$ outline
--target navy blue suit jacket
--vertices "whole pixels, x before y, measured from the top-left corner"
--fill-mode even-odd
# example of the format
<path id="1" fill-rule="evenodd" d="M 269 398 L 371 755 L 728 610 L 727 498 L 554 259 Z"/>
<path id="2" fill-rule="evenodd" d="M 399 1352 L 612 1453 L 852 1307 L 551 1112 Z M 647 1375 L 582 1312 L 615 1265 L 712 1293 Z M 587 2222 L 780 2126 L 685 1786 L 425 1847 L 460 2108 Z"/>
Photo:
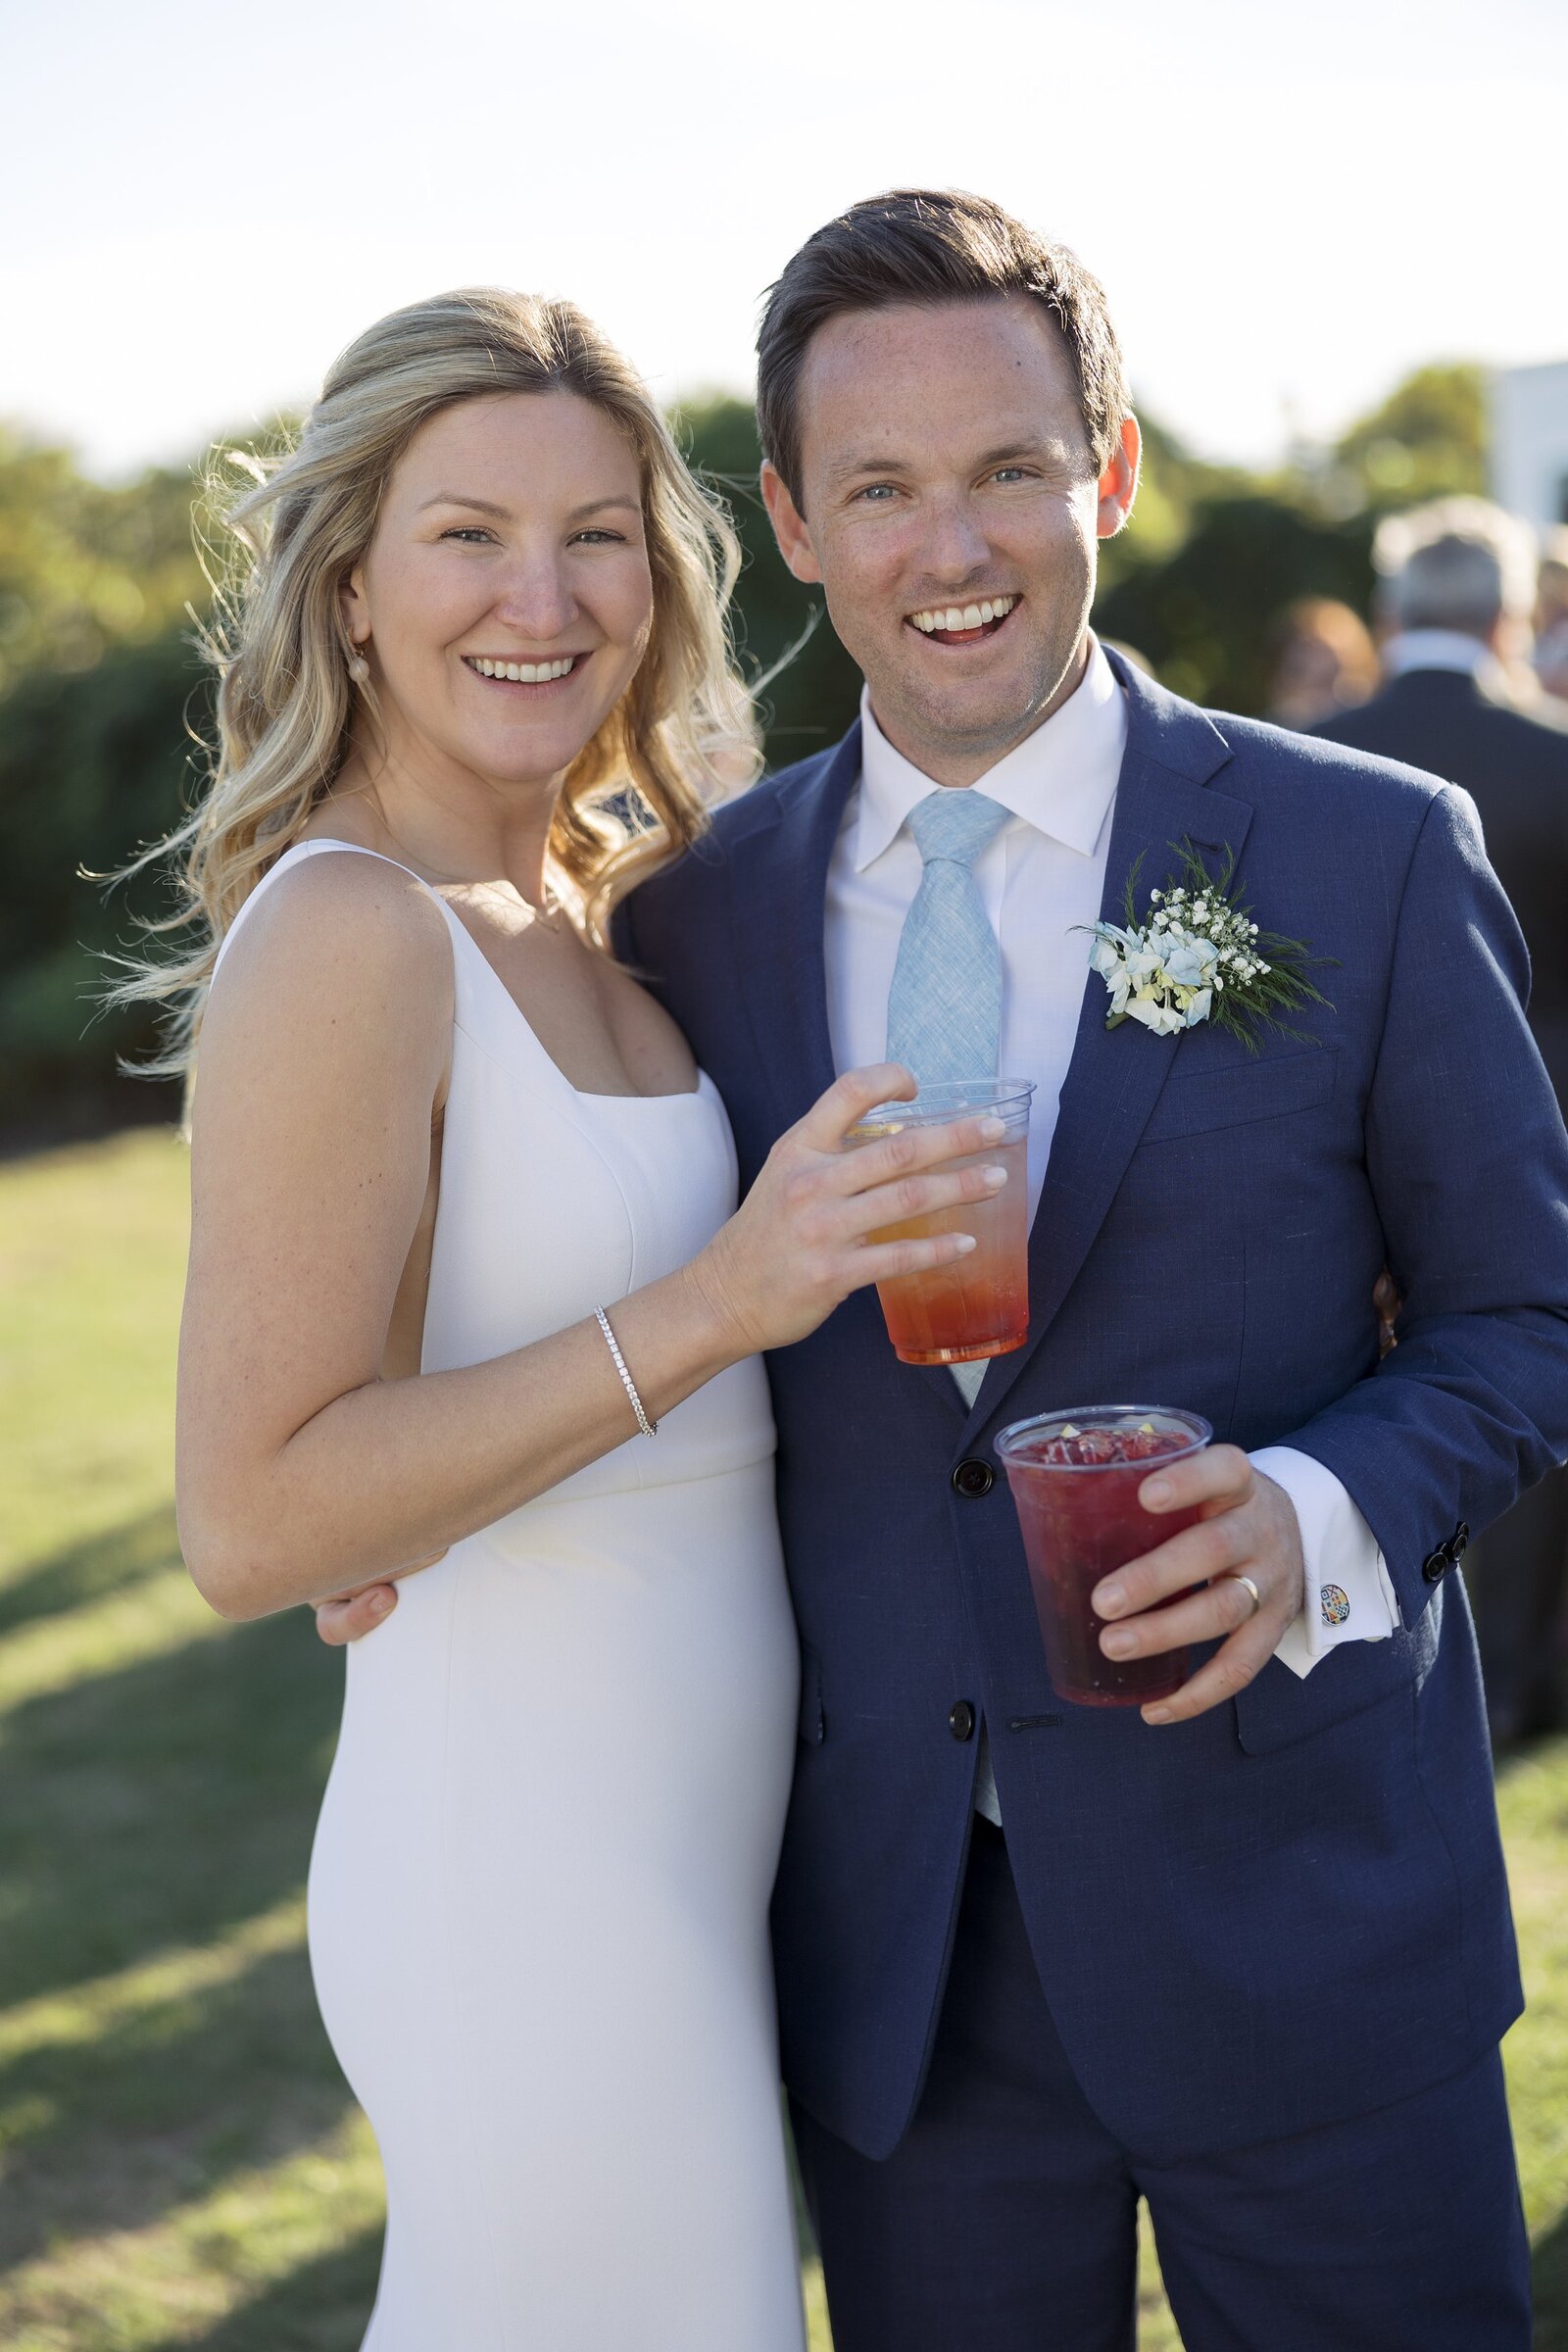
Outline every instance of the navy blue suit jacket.
<path id="1" fill-rule="evenodd" d="M 1162 1040 L 1130 1023 L 1111 1033 L 1084 940 L 1042 939 L 1041 955 L 1086 956 L 1083 1008 L 1031 1243 L 1031 1330 L 1026 1348 L 993 1362 L 969 1411 L 949 1374 L 896 1362 L 873 1292 L 855 1295 L 810 1338 L 768 1361 L 779 1435 L 778 1499 L 805 1665 L 797 1771 L 773 1910 L 784 2066 L 791 2091 L 834 2131 L 874 2156 L 895 2146 L 916 2103 L 943 1988 L 969 1829 L 977 1742 L 954 1736 L 955 1702 L 984 1710 L 1015 1879 L 1043 1984 L 1078 2080 L 1105 2123 L 1152 2161 L 1271 2138 L 1374 2108 L 1454 2073 L 1499 2036 L 1521 2005 L 1469 1611 L 1452 1565 L 1463 1542 L 1568 1452 L 1568 1140 L 1522 1012 L 1527 958 L 1463 798 L 1424 773 L 1191 706 L 1118 663 L 1131 717 L 1104 886 L 1110 915 L 1140 856 L 1145 885 L 1164 879 L 1179 841 L 1234 852 L 1256 918 L 1335 958 L 1302 1043 L 1267 1038 L 1257 1055 L 1210 1025 Z M 1302 1682 L 1275 1660 L 1237 1699 L 1180 1727 L 1062 1704 L 1048 1683 L 1014 1512 L 1003 1479 L 972 1494 L 952 1480 L 1013 1418 L 1067 1404 L 1127 1398 L 1193 1406 L 1243 1448 L 1285 1442 L 1324 1461 L 1363 1510 L 1386 1555 L 1403 1623 L 1389 1640 L 1339 1647 Z M 832 1078 L 822 946 L 827 860 L 859 764 L 858 732 L 723 808 L 709 837 L 621 909 L 620 945 L 669 1006 L 728 1102 L 745 1182 Z M 1371 1294 L 1386 1261 L 1405 1301 L 1397 1348 L 1380 1364 Z"/>

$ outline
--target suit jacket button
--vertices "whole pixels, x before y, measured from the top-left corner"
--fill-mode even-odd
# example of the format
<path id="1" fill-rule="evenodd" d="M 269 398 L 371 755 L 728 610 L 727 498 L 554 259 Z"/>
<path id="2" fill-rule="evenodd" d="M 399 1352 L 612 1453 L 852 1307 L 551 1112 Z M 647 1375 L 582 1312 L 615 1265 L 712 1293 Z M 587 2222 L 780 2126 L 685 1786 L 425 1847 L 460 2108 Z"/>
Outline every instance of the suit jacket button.
<path id="1" fill-rule="evenodd" d="M 1446 1547 L 1451 1561 L 1456 1564 L 1463 1558 L 1467 1550 L 1470 1538 L 1468 1524 L 1461 1520 L 1456 1526 Z"/>
<path id="2" fill-rule="evenodd" d="M 975 1725 L 975 1709 L 969 1701 L 961 1699 L 953 1704 L 948 1718 L 950 1731 L 956 1740 L 965 1742 L 972 1737 Z"/>
<path id="3" fill-rule="evenodd" d="M 1453 1564 L 1446 1549 L 1441 1547 L 1428 1554 L 1423 1564 L 1423 1575 L 1426 1581 L 1432 1584 L 1440 1582 Z"/>
<path id="4" fill-rule="evenodd" d="M 989 1463 L 977 1457 L 966 1457 L 957 1464 L 952 1474 L 951 1483 L 955 1492 L 964 1498 L 981 1498 L 991 1492 L 995 1483 L 995 1472 Z"/>

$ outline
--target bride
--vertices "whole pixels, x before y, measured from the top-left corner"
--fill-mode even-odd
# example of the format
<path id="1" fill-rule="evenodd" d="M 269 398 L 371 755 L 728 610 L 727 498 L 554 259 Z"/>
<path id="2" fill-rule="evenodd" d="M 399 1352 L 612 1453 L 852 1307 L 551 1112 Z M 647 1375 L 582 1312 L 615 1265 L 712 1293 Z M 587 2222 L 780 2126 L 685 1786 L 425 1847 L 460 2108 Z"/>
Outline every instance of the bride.
<path id="1" fill-rule="evenodd" d="M 793 1747 L 797 1659 L 773 1516 L 770 1415 L 758 1351 L 804 1337 L 856 1286 L 957 1255 L 965 1237 L 878 1245 L 866 1237 L 917 1209 L 980 1197 L 989 1177 L 941 1165 L 992 1139 L 979 1124 L 841 1151 L 855 1118 L 907 1082 L 888 1065 L 843 1077 L 778 1147 L 741 1208 L 725 1110 L 671 1021 L 604 949 L 607 910 L 631 880 L 699 838 L 705 797 L 756 766 L 746 703 L 725 653 L 735 545 L 629 367 L 569 305 L 486 290 L 442 296 L 382 319 L 337 362 L 294 450 L 235 511 L 250 567 L 220 658 L 220 747 L 210 790 L 180 836 L 194 950 L 127 983 L 182 1006 L 168 1067 L 201 1062 L 193 1099 L 193 1237 L 180 1357 L 178 1505 L 190 1572 L 215 1609 L 244 1619 L 423 1567 L 385 1625 L 350 1652 L 342 1732 L 311 1862 L 309 1941 L 321 2009 L 342 2064 L 376 2132 L 388 2182 L 389 2231 L 368 2343 L 375 2351 L 790 2352 L 802 2329 L 776 2076 L 766 1914 Z"/>

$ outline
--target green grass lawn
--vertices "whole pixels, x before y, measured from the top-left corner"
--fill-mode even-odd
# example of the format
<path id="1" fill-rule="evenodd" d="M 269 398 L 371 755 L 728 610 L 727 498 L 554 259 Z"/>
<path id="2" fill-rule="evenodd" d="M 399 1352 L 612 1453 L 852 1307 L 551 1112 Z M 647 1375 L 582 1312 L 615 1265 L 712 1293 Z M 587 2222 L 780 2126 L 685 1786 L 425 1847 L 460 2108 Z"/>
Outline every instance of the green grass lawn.
<path id="1" fill-rule="evenodd" d="M 185 1157 L 167 1134 L 143 1132 L 0 1168 L 0 1419 L 6 1449 L 0 1581 L 0 2341 L 17 2352 L 346 2352 L 358 2343 L 373 2291 L 382 2211 L 376 2155 L 317 2022 L 303 1947 L 303 1884 L 316 1806 L 331 1754 L 342 1671 L 302 1614 L 224 1628 L 193 1593 L 178 1559 L 171 1511 L 172 1373 L 185 1221 Z M 1507 2045 L 1515 2117 L 1539 2271 L 1542 2352 L 1568 2352 L 1568 1747 L 1562 1740 L 1510 1767 L 1500 1788 L 1532 2009 Z M 1176 2341 L 1151 2264 L 1144 2298 L 1143 2352 L 1173 2352 Z M 828 2352 L 818 2282 L 809 2275 L 813 2352 Z"/>

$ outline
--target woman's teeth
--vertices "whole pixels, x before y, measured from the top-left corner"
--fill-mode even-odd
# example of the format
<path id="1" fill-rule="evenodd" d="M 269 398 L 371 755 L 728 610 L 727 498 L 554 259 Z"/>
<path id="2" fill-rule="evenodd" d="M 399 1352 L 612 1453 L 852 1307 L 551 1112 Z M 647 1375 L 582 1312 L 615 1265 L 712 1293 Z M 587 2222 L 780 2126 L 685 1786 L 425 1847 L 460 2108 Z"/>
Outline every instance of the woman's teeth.
<path id="1" fill-rule="evenodd" d="M 1011 611 L 1017 600 L 1011 595 L 959 608 L 935 609 L 912 613 L 909 617 L 913 625 L 924 633 L 951 632 L 974 629 L 1004 616 Z"/>
<path id="2" fill-rule="evenodd" d="M 466 662 L 483 676 L 526 683 L 546 682 L 570 674 L 579 657 L 573 656 L 546 663 L 510 662 L 481 658 L 465 657 Z"/>

